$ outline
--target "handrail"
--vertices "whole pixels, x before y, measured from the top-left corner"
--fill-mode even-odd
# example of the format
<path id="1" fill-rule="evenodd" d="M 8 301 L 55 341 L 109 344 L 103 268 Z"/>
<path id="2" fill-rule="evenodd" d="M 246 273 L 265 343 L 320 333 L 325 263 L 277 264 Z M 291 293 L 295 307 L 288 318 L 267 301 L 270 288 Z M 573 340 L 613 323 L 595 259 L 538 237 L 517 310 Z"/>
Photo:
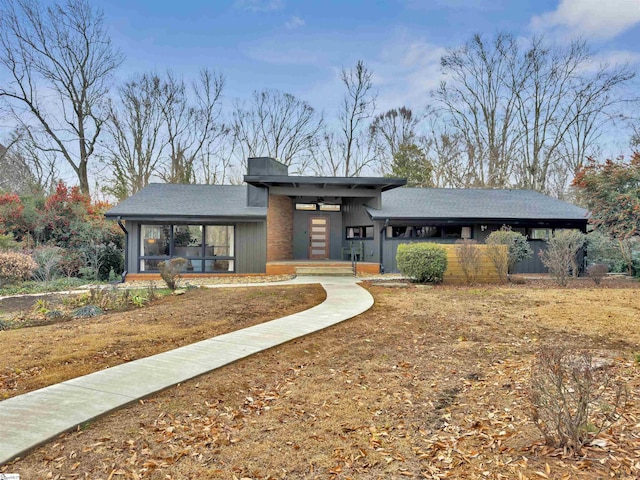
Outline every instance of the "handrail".
<path id="1" fill-rule="evenodd" d="M 358 276 L 357 275 L 357 256 L 355 252 L 354 243 L 355 242 L 351 242 L 351 257 L 352 269 L 354 277 Z"/>

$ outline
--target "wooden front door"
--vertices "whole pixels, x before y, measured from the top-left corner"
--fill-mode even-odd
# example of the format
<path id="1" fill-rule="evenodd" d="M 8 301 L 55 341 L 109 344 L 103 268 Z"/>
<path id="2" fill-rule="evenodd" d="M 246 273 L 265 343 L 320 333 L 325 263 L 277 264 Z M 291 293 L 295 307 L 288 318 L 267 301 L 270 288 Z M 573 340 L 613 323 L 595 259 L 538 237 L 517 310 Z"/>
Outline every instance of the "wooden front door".
<path id="1" fill-rule="evenodd" d="M 330 250 L 330 225 L 328 216 L 309 216 L 309 224 L 308 228 L 309 236 L 309 259 L 328 259 Z"/>

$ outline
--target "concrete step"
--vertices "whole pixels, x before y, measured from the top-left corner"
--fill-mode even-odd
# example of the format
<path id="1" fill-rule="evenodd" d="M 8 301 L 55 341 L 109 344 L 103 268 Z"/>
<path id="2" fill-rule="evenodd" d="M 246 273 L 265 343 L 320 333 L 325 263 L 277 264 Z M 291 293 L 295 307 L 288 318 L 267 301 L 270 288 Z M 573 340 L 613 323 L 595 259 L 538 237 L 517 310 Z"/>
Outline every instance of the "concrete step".
<path id="1" fill-rule="evenodd" d="M 307 266 L 303 267 L 296 267 L 296 274 L 302 276 L 353 276 L 353 270 L 351 267 L 341 266 Z"/>

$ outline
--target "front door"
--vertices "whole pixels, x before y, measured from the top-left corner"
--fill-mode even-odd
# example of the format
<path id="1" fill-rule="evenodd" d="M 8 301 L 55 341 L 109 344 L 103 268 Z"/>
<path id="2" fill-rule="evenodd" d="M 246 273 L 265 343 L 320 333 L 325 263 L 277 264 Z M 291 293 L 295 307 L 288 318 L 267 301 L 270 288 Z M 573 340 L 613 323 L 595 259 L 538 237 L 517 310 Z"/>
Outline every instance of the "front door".
<path id="1" fill-rule="evenodd" d="M 329 259 L 330 231 L 329 216 L 309 216 L 309 225 L 308 229 L 309 235 L 309 259 Z"/>

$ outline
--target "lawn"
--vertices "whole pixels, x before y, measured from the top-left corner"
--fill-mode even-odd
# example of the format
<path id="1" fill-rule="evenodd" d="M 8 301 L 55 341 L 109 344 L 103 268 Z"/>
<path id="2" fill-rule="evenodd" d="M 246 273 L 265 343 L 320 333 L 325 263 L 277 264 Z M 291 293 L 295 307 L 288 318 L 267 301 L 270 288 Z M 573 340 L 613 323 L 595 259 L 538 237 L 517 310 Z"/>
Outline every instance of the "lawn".
<path id="1" fill-rule="evenodd" d="M 218 478 L 222 479 L 315 478 L 355 479 L 448 478 L 549 478 L 556 479 L 639 478 L 640 467 L 640 369 L 633 356 L 640 351 L 640 290 L 635 282 L 619 288 L 592 288 L 576 282 L 571 289 L 539 288 L 534 284 L 505 287 L 393 287 L 368 284 L 376 302 L 372 310 L 334 327 L 247 358 L 123 409 L 39 448 L 1 471 L 21 474 L 23 478 Z M 629 395 L 623 418 L 600 436 L 599 446 L 586 447 L 581 457 L 575 458 L 569 452 L 546 447 L 528 416 L 527 395 L 531 362 L 541 345 L 563 345 L 590 350 L 605 363 L 608 373 L 625 383 Z M 225 301 L 219 309 L 239 308 Z M 159 309 L 153 316 L 161 318 L 165 309 Z M 181 311 L 196 311 L 193 303 Z M 183 299 L 174 299 L 177 309 Z"/>
<path id="2" fill-rule="evenodd" d="M 195 289 L 178 296 L 163 297 L 144 308 L 135 308 L 125 312 L 114 312 L 91 318 L 69 320 L 49 325 L 0 331 L 0 344 L 5 354 L 0 356 L 0 400 L 112 366 L 165 351 L 218 335 L 307 309 L 322 302 L 326 295 L 319 285 L 302 286 L 275 286 L 255 288 Z M 0 307 L 9 310 L 33 304 L 34 296 L 0 301 Z M 62 296 L 48 296 L 46 301 L 53 308 L 63 300 Z"/>

